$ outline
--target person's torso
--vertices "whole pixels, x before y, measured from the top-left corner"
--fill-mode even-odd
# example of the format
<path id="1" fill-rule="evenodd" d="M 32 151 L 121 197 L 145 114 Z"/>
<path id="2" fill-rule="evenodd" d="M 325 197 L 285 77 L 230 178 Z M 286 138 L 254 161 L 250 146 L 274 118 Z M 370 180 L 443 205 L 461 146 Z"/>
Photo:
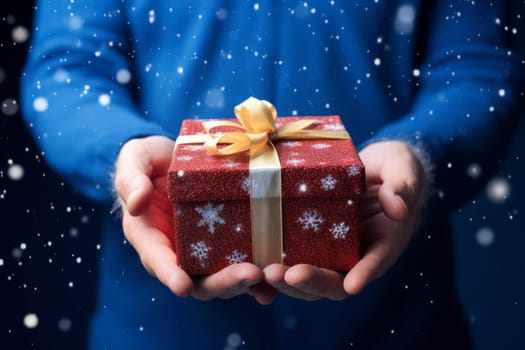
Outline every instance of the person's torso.
<path id="1" fill-rule="evenodd" d="M 279 115 L 341 115 L 357 144 L 363 142 L 387 121 L 400 117 L 408 112 L 417 86 L 418 65 L 422 52 L 418 46 L 417 33 L 421 34 L 418 1 L 411 2 L 389 1 L 357 1 L 347 2 L 325 1 L 222 1 L 202 2 L 189 1 L 127 1 L 126 6 L 134 48 L 134 59 L 140 84 L 141 107 L 148 117 L 162 123 L 167 129 L 176 132 L 182 118 L 221 118 L 233 116 L 233 107 L 249 96 L 267 99 L 276 105 Z"/>

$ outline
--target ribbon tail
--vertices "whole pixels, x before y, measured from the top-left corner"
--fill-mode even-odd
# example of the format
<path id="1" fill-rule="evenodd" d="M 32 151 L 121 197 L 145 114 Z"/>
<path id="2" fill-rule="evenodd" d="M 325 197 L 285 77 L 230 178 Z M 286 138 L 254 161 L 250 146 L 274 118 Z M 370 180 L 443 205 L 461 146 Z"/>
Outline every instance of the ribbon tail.
<path id="1" fill-rule="evenodd" d="M 282 263 L 283 259 L 282 209 L 281 186 L 281 169 L 279 159 L 274 146 L 271 144 L 267 145 L 274 150 L 269 152 L 264 152 L 250 159 L 250 195 L 253 263 L 259 267 L 263 268 L 273 263 Z"/>

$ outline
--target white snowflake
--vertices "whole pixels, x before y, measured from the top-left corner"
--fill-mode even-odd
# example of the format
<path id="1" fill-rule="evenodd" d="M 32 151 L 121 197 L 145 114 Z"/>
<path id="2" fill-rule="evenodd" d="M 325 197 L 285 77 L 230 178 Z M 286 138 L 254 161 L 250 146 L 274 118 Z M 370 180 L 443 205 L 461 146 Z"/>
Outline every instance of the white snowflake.
<path id="1" fill-rule="evenodd" d="M 296 166 L 297 166 L 304 163 L 306 161 L 303 159 L 290 159 L 285 162 L 289 165 Z"/>
<path id="2" fill-rule="evenodd" d="M 245 262 L 248 256 L 245 254 L 236 249 L 231 253 L 231 254 L 226 256 L 226 258 L 229 264 L 235 264 Z"/>
<path id="3" fill-rule="evenodd" d="M 321 179 L 321 188 L 327 191 L 335 189 L 335 184 L 336 186 L 337 180 L 330 174 L 325 177 Z"/>
<path id="4" fill-rule="evenodd" d="M 198 242 L 190 244 L 191 250 L 191 256 L 196 257 L 199 261 L 202 267 L 207 265 L 207 259 L 209 258 L 209 254 L 208 254 L 211 249 L 211 248 L 207 246 L 205 242 L 201 241 Z"/>
<path id="5" fill-rule="evenodd" d="M 297 141 L 282 141 L 284 142 L 280 142 L 279 144 L 285 147 L 299 147 L 303 144 L 301 142 Z"/>
<path id="6" fill-rule="evenodd" d="M 225 224 L 225 220 L 220 216 L 220 212 L 224 209 L 224 204 L 217 204 L 215 207 L 212 202 L 208 202 L 205 206 L 201 207 L 196 207 L 195 209 L 201 216 L 201 218 L 197 224 L 198 228 L 199 227 L 207 226 L 210 233 L 213 234 L 215 233 L 215 224 Z"/>
<path id="7" fill-rule="evenodd" d="M 324 149 L 332 147 L 330 144 L 322 143 L 315 143 L 317 144 L 313 144 L 311 147 L 315 149 Z"/>
<path id="8" fill-rule="evenodd" d="M 323 127 L 324 130 L 344 130 L 344 126 L 340 124 L 324 124 Z"/>
<path id="9" fill-rule="evenodd" d="M 200 151 L 204 149 L 204 146 L 202 145 L 185 145 L 184 144 L 183 149 L 188 151 L 195 152 Z"/>
<path id="10" fill-rule="evenodd" d="M 303 230 L 313 230 L 317 233 L 320 229 L 320 225 L 324 222 L 324 220 L 320 214 L 315 210 L 308 210 L 302 213 L 304 214 L 296 220 L 301 224 L 302 224 Z"/>
<path id="11" fill-rule="evenodd" d="M 350 227 L 343 222 L 342 222 L 338 224 L 333 224 L 331 228 L 330 227 L 330 231 L 335 239 L 345 239 L 350 229 Z"/>
<path id="12" fill-rule="evenodd" d="M 228 168 L 236 168 L 240 166 L 242 164 L 239 162 L 228 161 L 224 163 L 224 166 Z"/>
<path id="13" fill-rule="evenodd" d="M 245 177 L 241 186 L 241 189 L 246 192 L 249 193 L 250 191 L 250 182 L 249 177 Z"/>
<path id="14" fill-rule="evenodd" d="M 355 165 L 351 165 L 351 166 L 347 168 L 347 172 L 348 176 L 356 176 L 360 174 L 360 170 L 359 166 Z"/>
<path id="15" fill-rule="evenodd" d="M 177 160 L 182 161 L 189 161 L 193 159 L 193 156 L 185 155 L 181 155 L 183 156 L 179 156 L 178 155 Z"/>

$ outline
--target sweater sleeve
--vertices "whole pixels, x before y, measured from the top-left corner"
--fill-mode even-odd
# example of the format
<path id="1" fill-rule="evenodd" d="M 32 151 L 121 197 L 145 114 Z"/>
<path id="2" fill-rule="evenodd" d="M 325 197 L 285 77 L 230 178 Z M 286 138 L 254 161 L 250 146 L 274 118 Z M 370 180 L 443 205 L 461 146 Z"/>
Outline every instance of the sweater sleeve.
<path id="1" fill-rule="evenodd" d="M 125 19 L 119 8 L 121 2 L 116 0 L 95 1 L 37 0 L 32 44 L 22 81 L 22 108 L 24 117 L 32 133 L 39 144 L 48 163 L 84 194 L 94 200 L 109 203 L 112 199 L 111 175 L 118 152 L 123 143 L 131 138 L 155 134 L 171 136 L 158 125 L 149 121 L 138 110 L 129 78 L 133 74 L 130 65 L 132 50 Z"/>
<path id="2" fill-rule="evenodd" d="M 495 2 L 485 1 L 434 1 L 427 18 L 418 18 L 421 22 L 427 24 L 427 31 L 421 38 L 425 51 L 417 54 L 422 56 L 418 71 L 419 75 L 418 91 L 412 108 L 403 118 L 385 126 L 374 136 L 373 140 L 390 139 L 401 139 L 423 148 L 433 162 L 434 194 L 430 203 L 433 213 L 444 212 L 460 205 L 479 191 L 501 162 L 519 118 L 519 103 L 522 98 L 523 79 L 518 54 L 510 45 L 511 31 L 504 1 Z"/>

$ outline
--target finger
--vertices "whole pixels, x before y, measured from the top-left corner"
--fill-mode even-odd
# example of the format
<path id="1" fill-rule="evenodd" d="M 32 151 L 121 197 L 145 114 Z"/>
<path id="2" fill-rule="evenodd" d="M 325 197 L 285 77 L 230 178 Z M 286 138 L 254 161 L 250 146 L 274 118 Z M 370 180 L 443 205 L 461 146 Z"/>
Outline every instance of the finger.
<path id="1" fill-rule="evenodd" d="M 134 248 L 137 252 L 144 267 L 150 274 L 158 279 L 165 285 L 175 294 L 182 297 L 187 296 L 191 293 L 193 287 L 193 283 L 190 277 L 177 265 L 177 258 L 173 250 L 171 242 L 167 236 L 156 228 L 146 226 L 141 219 L 129 215 L 128 213 L 124 212 L 123 223 L 125 233 L 128 241 Z"/>
<path id="2" fill-rule="evenodd" d="M 305 264 L 300 264 L 292 267 L 286 272 L 285 277 L 286 283 L 304 293 L 317 296 L 321 298 L 327 298 L 333 300 L 340 300 L 345 299 L 348 295 L 344 289 L 343 284 L 344 276 L 337 272 Z"/>
<path id="3" fill-rule="evenodd" d="M 392 256 L 392 251 L 391 244 L 386 240 L 378 240 L 370 246 L 365 254 L 358 262 L 348 273 L 344 279 L 343 285 L 346 292 L 347 293 L 352 295 L 360 293 L 368 283 L 379 277 L 392 265 L 396 258 Z"/>
<path id="4" fill-rule="evenodd" d="M 248 294 L 254 297 L 260 304 L 265 305 L 270 305 L 274 301 L 277 296 L 277 290 L 266 282 L 262 282 L 257 284 L 250 287 L 249 288 Z"/>
<path id="5" fill-rule="evenodd" d="M 198 278 L 194 280 L 194 289 L 192 296 L 200 300 L 209 300 L 217 297 L 225 299 L 231 298 L 248 292 L 251 287 L 263 281 L 264 277 L 261 269 L 254 265 L 249 263 L 242 263 L 229 266 L 214 274 Z"/>
<path id="6" fill-rule="evenodd" d="M 371 186 L 367 186 L 367 190 L 360 195 L 359 216 L 360 221 L 363 221 L 379 213 L 383 210 L 378 200 L 378 196 L 380 185 L 373 185 Z"/>
<path id="7" fill-rule="evenodd" d="M 290 267 L 280 264 L 273 264 L 266 267 L 263 271 L 265 275 L 265 281 L 270 285 L 280 292 L 294 298 L 310 301 L 320 300 L 320 297 L 318 296 L 303 292 L 303 291 L 287 284 L 285 278 L 286 273 Z"/>
<path id="8" fill-rule="evenodd" d="M 121 200 L 131 215 L 138 215 L 144 211 L 148 206 L 151 200 L 151 195 L 153 188 L 149 175 L 151 166 L 150 164 L 151 160 L 147 153 L 136 143 L 131 143 L 134 141 L 129 141 L 123 148 L 120 154 L 116 165 L 115 182 L 115 188 Z"/>
<path id="9" fill-rule="evenodd" d="M 149 206 L 153 189 L 151 178 L 160 174 L 165 174 L 169 166 L 173 146 L 173 142 L 167 138 L 159 136 L 153 136 L 141 139 L 134 139 L 127 142 L 122 148 L 117 161 L 115 177 L 115 188 L 124 204 L 131 215 L 139 215 Z"/>
<path id="10" fill-rule="evenodd" d="M 187 273 L 178 266 L 176 257 L 172 250 L 165 246 L 158 245 L 160 246 L 153 246 L 141 255 L 141 261 L 147 270 L 162 283 L 168 287 L 175 295 L 182 297 L 188 296 L 191 294 L 193 287 L 193 282 Z"/>
<path id="11" fill-rule="evenodd" d="M 410 210 L 414 208 L 420 196 L 422 179 L 422 172 L 417 168 L 420 167 L 417 160 L 411 156 L 411 153 L 402 158 L 408 158 L 403 161 L 387 161 L 382 170 L 382 174 L 383 184 L 380 189 L 378 194 L 380 203 L 388 217 L 395 220 L 404 220 L 408 218 Z"/>
<path id="12" fill-rule="evenodd" d="M 408 206 L 403 197 L 397 193 L 397 189 L 395 184 L 390 183 L 385 183 L 379 191 L 378 195 L 379 203 L 382 209 L 386 215 L 390 218 L 394 220 L 401 221 L 407 219 L 409 214 L 409 210 Z"/>

